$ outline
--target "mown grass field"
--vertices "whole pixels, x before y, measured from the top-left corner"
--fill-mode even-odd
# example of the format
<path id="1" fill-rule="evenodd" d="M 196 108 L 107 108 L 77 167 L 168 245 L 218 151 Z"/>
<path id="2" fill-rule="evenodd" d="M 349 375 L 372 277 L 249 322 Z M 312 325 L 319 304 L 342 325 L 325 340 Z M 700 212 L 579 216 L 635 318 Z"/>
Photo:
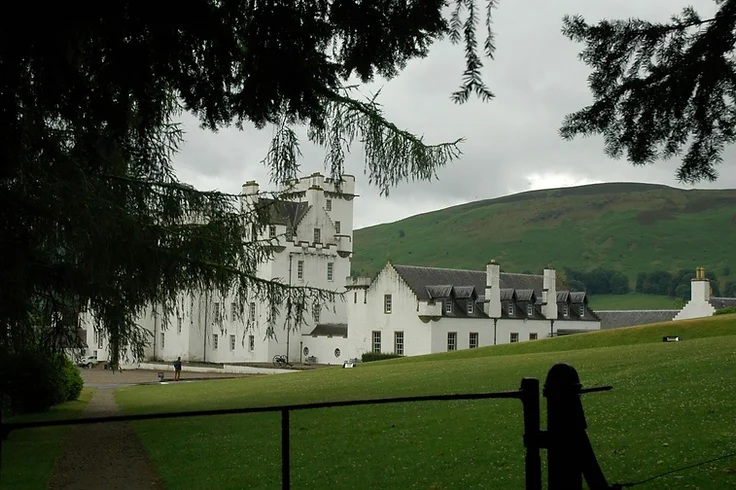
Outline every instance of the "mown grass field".
<path id="1" fill-rule="evenodd" d="M 635 293 L 620 295 L 591 295 L 589 299 L 591 308 L 595 310 L 636 310 L 659 309 L 676 309 L 674 298 L 662 295 L 658 295 Z"/>
<path id="2" fill-rule="evenodd" d="M 44 489 L 48 487 L 49 481 L 57 458 L 61 455 L 64 438 L 71 428 L 71 426 L 34 429 L 25 429 L 12 432 L 2 446 L 2 471 L 0 475 L 0 488 L 11 490 Z M 7 421 L 21 422 L 19 421 L 56 420 L 74 418 L 81 414 L 94 393 L 95 388 L 84 388 L 78 400 L 64 403 L 54 407 L 48 412 L 13 418 Z"/>
<path id="3" fill-rule="evenodd" d="M 354 232 L 354 254 L 351 267 L 355 275 L 374 275 L 390 260 L 396 264 L 418 265 L 482 270 L 489 259 L 496 259 L 507 272 L 539 271 L 549 263 L 561 272 L 566 267 L 583 271 L 600 267 L 621 271 L 629 277 L 633 289 L 637 273 L 658 270 L 675 271 L 702 265 L 715 272 L 721 282 L 736 280 L 736 271 L 731 244 L 736 242 L 736 190 L 681 190 L 658 185 L 627 183 L 613 183 L 529 192 L 466 204 L 415 216 L 400 221 L 359 229 Z"/>
<path id="4" fill-rule="evenodd" d="M 522 376 L 544 377 L 554 362 L 567 361 L 577 368 L 585 386 L 614 385 L 612 392 L 584 395 L 590 437 L 609 482 L 637 481 L 661 472 L 736 451 L 736 408 L 733 391 L 736 372 L 736 314 L 703 320 L 633 328 L 358 365 L 356 369 L 328 368 L 309 372 L 244 379 L 123 388 L 116 392 L 116 399 L 126 413 L 276 405 L 334 400 L 517 389 Z M 293 488 L 523 488 L 522 412 L 519 401 L 438 402 L 322 409 L 291 414 Z M 277 413 L 138 422 L 134 426 L 168 488 L 277 488 L 280 481 L 280 418 Z M 736 488 L 736 464 L 732 458 L 660 479 L 646 488 Z M 662 343 L 662 335 L 682 335 L 682 343 Z"/>

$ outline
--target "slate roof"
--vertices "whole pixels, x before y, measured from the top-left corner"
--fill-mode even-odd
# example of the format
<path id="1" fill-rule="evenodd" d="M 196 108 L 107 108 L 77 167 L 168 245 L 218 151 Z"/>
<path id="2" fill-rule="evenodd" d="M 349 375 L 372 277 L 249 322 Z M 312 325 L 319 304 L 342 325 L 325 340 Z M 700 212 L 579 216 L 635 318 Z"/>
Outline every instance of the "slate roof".
<path id="1" fill-rule="evenodd" d="M 595 312 L 601 321 L 601 329 L 611 329 L 671 321 L 678 314 L 680 310 L 673 309 L 671 310 L 598 310 Z"/>
<path id="2" fill-rule="evenodd" d="M 309 335 L 314 336 L 337 336 L 346 337 L 348 332 L 348 328 L 347 324 L 318 324 L 312 331 Z"/>
<path id="3" fill-rule="evenodd" d="M 716 309 L 721 309 L 729 307 L 736 307 L 736 298 L 716 297 L 711 297 L 710 300 L 711 305 Z"/>
<path id="4" fill-rule="evenodd" d="M 289 226 L 295 229 L 301 220 L 307 213 L 309 206 L 307 202 L 275 201 L 273 199 L 261 198 L 256 205 L 259 209 L 267 208 L 269 213 L 269 223 Z"/>
<path id="5" fill-rule="evenodd" d="M 441 285 L 464 286 L 473 286 L 477 294 L 484 293 L 486 284 L 486 271 L 481 271 L 399 265 L 392 265 L 420 300 L 427 300 L 432 299 L 427 290 L 427 286 Z M 544 276 L 538 275 L 510 273 L 500 272 L 500 290 L 506 289 L 521 290 L 534 290 L 535 296 L 541 297 Z M 569 288 L 558 276 L 555 287 L 560 290 Z"/>

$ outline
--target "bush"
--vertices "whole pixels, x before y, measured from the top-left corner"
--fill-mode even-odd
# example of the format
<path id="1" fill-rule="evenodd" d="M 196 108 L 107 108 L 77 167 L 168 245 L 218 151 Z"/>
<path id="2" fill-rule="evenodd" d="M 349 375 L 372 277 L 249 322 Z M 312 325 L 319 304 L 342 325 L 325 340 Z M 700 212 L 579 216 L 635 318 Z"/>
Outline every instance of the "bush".
<path id="1" fill-rule="evenodd" d="M 715 311 L 714 315 L 719 315 L 732 314 L 736 313 L 736 307 L 727 307 Z"/>
<path id="2" fill-rule="evenodd" d="M 54 405 L 66 401 L 77 399 L 83 387 L 83 382 L 79 369 L 64 354 L 49 354 L 37 348 L 28 348 L 24 350 L 3 355 L 0 364 L 0 376 L 3 394 L 2 405 L 3 414 L 7 416 L 46 411 Z"/>
<path id="3" fill-rule="evenodd" d="M 404 357 L 398 354 L 390 353 L 367 352 L 362 354 L 361 358 L 362 362 L 367 362 L 376 361 L 395 358 Z"/>

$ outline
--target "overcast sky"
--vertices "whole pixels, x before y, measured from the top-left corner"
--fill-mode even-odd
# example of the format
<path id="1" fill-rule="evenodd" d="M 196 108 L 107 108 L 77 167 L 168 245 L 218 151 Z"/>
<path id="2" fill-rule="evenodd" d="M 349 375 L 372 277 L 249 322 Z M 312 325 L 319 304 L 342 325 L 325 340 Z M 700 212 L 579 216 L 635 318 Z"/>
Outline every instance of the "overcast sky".
<path id="1" fill-rule="evenodd" d="M 462 47 L 445 42 L 436 44 L 426 59 L 413 61 L 400 76 L 388 82 L 382 81 L 362 91 L 367 94 L 382 86 L 380 100 L 390 121 L 417 134 L 424 134 L 428 142 L 440 142 L 466 137 L 461 159 L 440 170 L 436 181 L 403 184 L 393 190 L 388 198 L 379 197 L 377 189 L 368 186 L 363 170 L 362 147 L 354 145 L 346 172 L 356 176 L 358 198 L 354 208 L 356 229 L 462 203 L 530 190 L 615 181 L 646 182 L 678 186 L 674 176 L 678 162 L 662 162 L 646 167 L 633 167 L 624 160 L 613 160 L 605 156 L 600 138 L 577 139 L 569 143 L 560 139 L 557 131 L 564 116 L 592 102 L 586 83 L 588 68 L 576 58 L 581 48 L 567 39 L 559 32 L 564 14 L 581 14 L 589 21 L 634 17 L 664 21 L 687 5 L 693 5 L 704 17 L 715 12 L 714 0 L 556 0 L 502 1 L 494 14 L 497 53 L 495 60 L 486 62 L 484 78 L 497 97 L 487 104 L 474 98 L 464 105 L 451 103 L 450 94 L 458 87 L 464 66 Z M 266 154 L 271 135 L 271 129 L 222 130 L 216 134 L 199 129 L 195 119 L 184 117 L 186 143 L 175 160 L 175 168 L 180 179 L 201 189 L 215 189 L 236 194 L 246 180 L 258 180 L 262 190 L 270 190 L 268 172 L 260 162 Z M 730 163 L 735 152 L 731 149 L 719 169 L 720 177 L 716 183 L 697 184 L 696 188 L 736 188 L 736 169 Z M 304 174 L 320 171 L 325 173 L 322 149 L 309 147 L 304 141 L 302 169 Z"/>

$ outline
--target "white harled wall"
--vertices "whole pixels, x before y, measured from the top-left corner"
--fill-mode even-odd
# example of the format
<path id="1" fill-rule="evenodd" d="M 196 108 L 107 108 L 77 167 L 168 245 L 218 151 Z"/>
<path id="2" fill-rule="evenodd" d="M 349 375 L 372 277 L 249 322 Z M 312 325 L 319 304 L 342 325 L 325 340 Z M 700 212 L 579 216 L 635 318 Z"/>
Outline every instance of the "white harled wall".
<path id="1" fill-rule="evenodd" d="M 266 339 L 268 303 L 255 298 L 247 298 L 242 316 L 238 310 L 233 316 L 234 296 L 221 297 L 212 291 L 182 296 L 168 319 L 168 326 L 164 325 L 160 308 L 154 314 L 149 307 L 138 321 L 150 334 L 150 342 L 145 358 L 171 361 L 181 356 L 183 360 L 218 363 L 257 362 L 270 362 L 275 354 L 288 354 L 291 361 L 299 361 L 303 342 L 303 334 L 311 332 L 317 324 L 310 311 L 306 324 L 286 335 L 283 317 L 277 319 L 274 330 L 276 338 Z M 350 276 L 350 256 L 352 252 L 353 222 L 354 176 L 345 175 L 339 190 L 334 181 L 318 174 L 284 184 L 280 190 L 287 193 L 281 198 L 310 204 L 308 210 L 299 223 L 291 241 L 286 240 L 286 225 L 276 224 L 278 246 L 271 259 L 259 267 L 258 276 L 265 279 L 277 279 L 287 284 L 314 287 L 344 293 L 346 277 Z M 319 323 L 347 323 L 346 304 L 339 295 L 334 304 L 324 304 L 319 314 Z M 87 330 L 88 352 L 97 351 L 98 360 L 107 360 L 107 340 L 103 338 L 102 347 L 98 349 L 90 315 L 84 314 L 81 319 Z M 243 205 L 247 208 L 259 200 L 259 187 L 254 181 L 243 186 Z M 299 260 L 304 262 L 303 279 L 298 278 L 297 269 Z M 320 228 L 321 243 L 314 243 L 314 228 Z M 256 318 L 249 318 L 250 302 L 255 303 Z M 333 263 L 332 280 L 328 279 L 328 263 Z M 234 335 L 235 345 L 230 342 Z"/>

